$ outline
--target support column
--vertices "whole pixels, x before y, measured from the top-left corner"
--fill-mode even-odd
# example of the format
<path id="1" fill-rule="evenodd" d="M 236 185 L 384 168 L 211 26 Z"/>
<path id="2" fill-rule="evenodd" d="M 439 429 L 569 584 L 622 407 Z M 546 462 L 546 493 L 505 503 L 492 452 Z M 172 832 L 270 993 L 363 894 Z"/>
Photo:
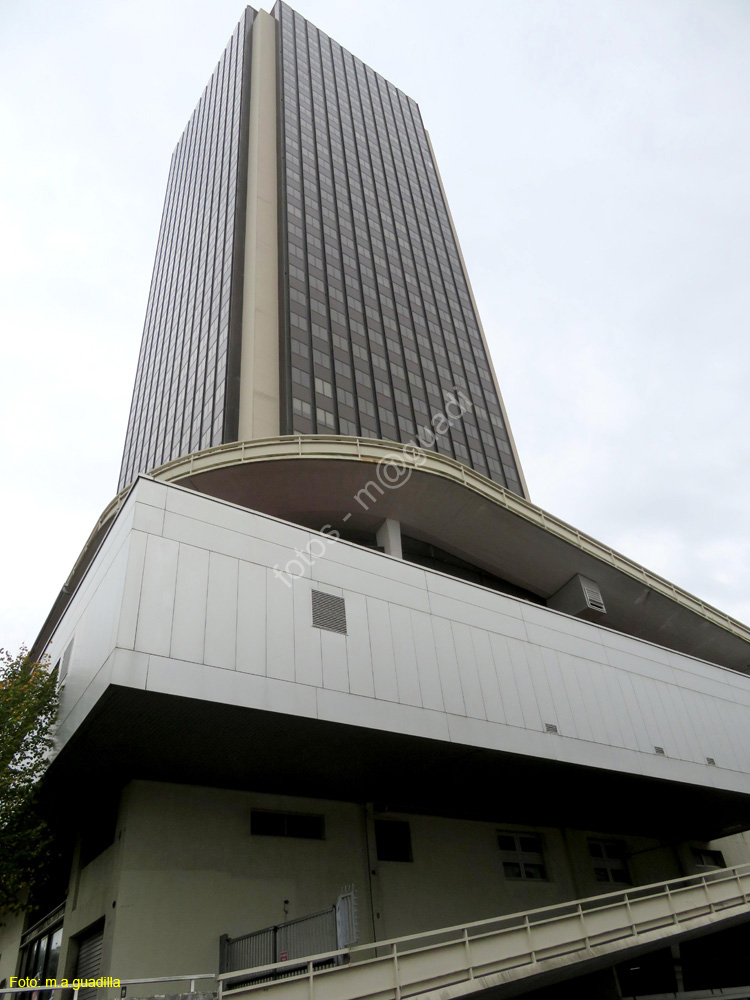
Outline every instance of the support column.
<path id="1" fill-rule="evenodd" d="M 673 944 L 671 947 L 671 953 L 674 966 L 674 970 L 676 985 L 676 990 L 679 992 L 684 991 L 684 981 L 680 948 L 679 944 Z"/>
<path id="2" fill-rule="evenodd" d="M 403 559 L 401 537 L 400 522 L 389 518 L 382 522 L 376 533 L 376 540 L 378 545 L 384 549 L 385 553 L 400 559 Z"/>

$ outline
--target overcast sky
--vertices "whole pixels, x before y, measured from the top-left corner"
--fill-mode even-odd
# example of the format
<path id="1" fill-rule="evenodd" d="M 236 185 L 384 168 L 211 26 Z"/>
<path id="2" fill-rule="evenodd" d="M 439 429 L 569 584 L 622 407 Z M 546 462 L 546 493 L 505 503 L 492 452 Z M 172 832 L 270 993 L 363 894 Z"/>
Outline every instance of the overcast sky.
<path id="1" fill-rule="evenodd" d="M 434 147 L 534 503 L 744 621 L 750 621 L 750 447 L 748 443 L 750 350 L 750 4 L 745 0 L 475 0 L 470 6 L 431 0 L 299 0 L 300 12 L 418 101 Z M 0 646 L 32 642 L 97 518 L 115 491 L 171 152 L 244 8 L 228 0 L 0 0 L 0 285 L 2 476 L 0 483 Z"/>

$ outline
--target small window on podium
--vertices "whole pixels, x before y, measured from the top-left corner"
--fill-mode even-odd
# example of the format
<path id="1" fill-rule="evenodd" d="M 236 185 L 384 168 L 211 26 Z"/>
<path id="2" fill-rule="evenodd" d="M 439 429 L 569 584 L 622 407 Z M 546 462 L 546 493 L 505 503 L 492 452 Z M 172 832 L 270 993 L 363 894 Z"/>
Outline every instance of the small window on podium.
<path id="1" fill-rule="evenodd" d="M 626 846 L 625 841 L 588 838 L 589 853 L 593 864 L 595 878 L 597 882 L 619 885 L 631 885 L 632 881 L 628 871 L 626 859 Z"/>
<path id="2" fill-rule="evenodd" d="M 695 866 L 698 871 L 719 869 L 727 867 L 721 851 L 702 848 L 692 847 L 692 854 Z"/>
<path id="3" fill-rule="evenodd" d="M 252 809 L 251 814 L 251 835 L 309 839 L 325 839 L 325 824 L 323 815 L 282 812 Z"/>
<path id="4" fill-rule="evenodd" d="M 505 879 L 513 880 L 546 881 L 548 877 L 545 863 L 542 837 L 538 834 L 534 833 L 503 831 L 497 831 L 497 840 Z"/>
<path id="5" fill-rule="evenodd" d="M 377 857 L 379 861 L 408 862 L 413 861 L 409 821 L 375 819 L 375 832 Z"/>

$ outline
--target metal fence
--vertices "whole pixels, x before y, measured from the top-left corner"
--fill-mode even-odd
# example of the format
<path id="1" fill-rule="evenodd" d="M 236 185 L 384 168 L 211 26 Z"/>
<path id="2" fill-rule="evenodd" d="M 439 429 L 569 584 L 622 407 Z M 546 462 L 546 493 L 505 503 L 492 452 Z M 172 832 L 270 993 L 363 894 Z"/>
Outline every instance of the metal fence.
<path id="1" fill-rule="evenodd" d="M 277 971 L 276 977 L 291 974 L 293 970 L 292 961 L 303 956 L 336 950 L 339 946 L 337 932 L 337 906 L 332 906 L 326 910 L 272 926 L 235 938 L 224 935 L 220 940 L 220 955 L 219 964 L 220 972 L 232 972 L 238 970 L 246 970 L 278 963 L 290 962 L 290 966 Z M 266 973 L 264 978 L 275 978 Z M 249 976 L 254 982 L 256 977 Z"/>
<path id="2" fill-rule="evenodd" d="M 293 964 L 295 959 L 340 949 L 356 944 L 358 934 L 357 895 L 354 885 L 346 885 L 342 889 L 335 905 L 319 912 L 291 920 L 234 938 L 224 935 L 220 940 L 219 973 L 227 973 L 289 962 L 271 974 L 267 973 L 249 974 L 244 982 L 256 982 L 288 977 L 299 971 L 299 967 Z M 335 958 L 319 962 L 321 968 L 341 964 L 342 958 Z"/>

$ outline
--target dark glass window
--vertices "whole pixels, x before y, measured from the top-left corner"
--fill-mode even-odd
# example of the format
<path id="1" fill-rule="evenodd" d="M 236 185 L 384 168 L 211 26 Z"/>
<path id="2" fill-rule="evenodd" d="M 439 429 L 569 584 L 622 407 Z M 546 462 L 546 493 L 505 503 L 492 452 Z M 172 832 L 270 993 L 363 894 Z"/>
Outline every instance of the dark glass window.
<path id="1" fill-rule="evenodd" d="M 286 837 L 309 839 L 325 839 L 325 824 L 323 815 L 257 810 L 253 809 L 251 813 L 251 835 Z"/>
<path id="2" fill-rule="evenodd" d="M 56 978 L 63 934 L 62 921 L 64 905 L 43 919 L 23 935 L 19 961 L 19 976 L 33 978 L 40 982 Z M 51 991 L 38 991 L 36 995 L 41 1000 L 50 1000 L 57 995 Z"/>
<path id="3" fill-rule="evenodd" d="M 338 378 L 347 378 L 356 333 L 365 379 L 346 389 L 354 395 L 353 408 L 362 412 L 361 397 L 370 402 L 373 371 L 381 398 L 400 390 L 398 424 L 387 405 L 366 432 L 406 443 L 412 439 L 423 399 L 412 400 L 412 385 L 430 392 L 443 410 L 446 394 L 460 386 L 474 404 L 459 417 L 461 429 L 441 436 L 434 449 L 471 466 L 509 488 L 520 492 L 520 477 L 503 423 L 499 400 L 418 105 L 281 1 L 274 8 L 279 24 L 282 171 L 279 196 L 286 208 L 286 229 L 280 242 L 282 274 L 288 274 L 283 295 L 284 338 L 299 374 L 291 392 L 289 371 L 283 374 L 289 399 L 281 430 L 330 433 L 342 424 L 336 406 L 332 416 L 326 399 L 338 399 Z M 172 162 L 121 473 L 121 487 L 145 471 L 194 449 L 221 443 L 230 431 L 226 416 L 230 342 L 237 343 L 239 317 L 232 314 L 233 276 L 242 264 L 235 249 L 243 101 L 244 50 L 252 11 L 248 12 L 235 32 L 177 146 Z M 309 412 L 302 414 L 294 402 L 300 384 L 310 385 Z M 333 333 L 345 342 L 342 354 L 333 356 Z M 314 382 L 315 375 L 331 385 L 328 396 Z"/>
<path id="4" fill-rule="evenodd" d="M 408 821 L 375 819 L 374 823 L 375 827 L 376 849 L 378 861 L 409 862 L 413 861 L 411 840 L 410 825 Z"/>
<path id="5" fill-rule="evenodd" d="M 547 880 L 548 876 L 544 855 L 543 841 L 541 835 L 534 833 L 499 831 L 496 836 L 504 875 L 505 879 L 513 879 L 534 881 Z"/>
<path id="6" fill-rule="evenodd" d="M 223 442 L 225 430 L 225 388 L 228 377 L 228 353 L 233 269 L 241 263 L 234 251 L 245 38 L 253 15 L 249 8 L 226 48 L 173 154 L 162 220 L 120 476 L 120 488 L 125 486 L 141 471 L 147 471 L 189 451 Z"/>
<path id="7" fill-rule="evenodd" d="M 705 848 L 699 848 L 693 847 L 691 850 L 695 866 L 699 869 L 714 869 L 726 867 L 725 861 L 722 852 L 718 850 L 712 850 Z"/>
<path id="8" fill-rule="evenodd" d="M 631 881 L 626 862 L 626 846 L 625 841 L 588 838 L 589 853 L 593 864 L 594 875 L 597 882 L 630 885 Z"/>

